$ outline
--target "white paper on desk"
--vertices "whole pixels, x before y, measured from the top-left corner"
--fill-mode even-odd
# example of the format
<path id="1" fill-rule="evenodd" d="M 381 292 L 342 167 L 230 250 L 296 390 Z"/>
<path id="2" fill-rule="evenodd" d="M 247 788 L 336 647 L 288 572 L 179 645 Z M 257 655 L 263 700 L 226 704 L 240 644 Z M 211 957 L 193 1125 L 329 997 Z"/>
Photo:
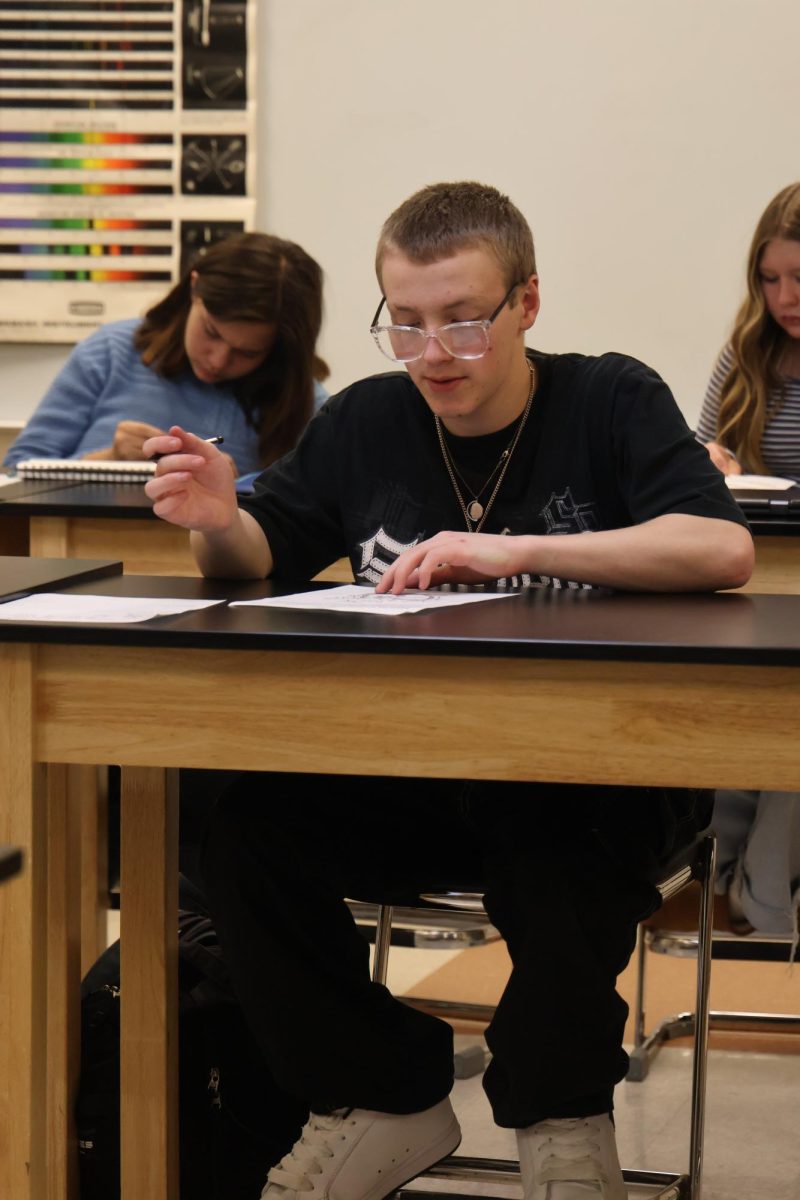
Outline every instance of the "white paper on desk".
<path id="1" fill-rule="evenodd" d="M 0 487 L 16 483 L 20 481 L 18 475 L 10 475 L 0 474 Z"/>
<path id="2" fill-rule="evenodd" d="M 429 611 L 448 606 L 465 604 L 508 597 L 513 592 L 473 592 L 408 590 L 399 595 L 377 594 L 374 589 L 351 584 L 331 588 L 251 601 L 231 602 L 231 607 L 247 606 L 289 608 L 307 610 L 394 615 Z"/>
<path id="3" fill-rule="evenodd" d="M 0 604 L 0 620 L 55 622 L 106 623 L 126 623 L 139 622 L 162 616 L 171 616 L 219 604 L 220 600 L 203 600 L 48 593 L 42 592 Z"/>
<path id="4" fill-rule="evenodd" d="M 725 477 L 729 488 L 733 491 L 762 490 L 770 490 L 781 491 L 796 486 L 794 481 L 781 477 L 765 475 L 743 474 L 739 475 L 729 475 Z"/>

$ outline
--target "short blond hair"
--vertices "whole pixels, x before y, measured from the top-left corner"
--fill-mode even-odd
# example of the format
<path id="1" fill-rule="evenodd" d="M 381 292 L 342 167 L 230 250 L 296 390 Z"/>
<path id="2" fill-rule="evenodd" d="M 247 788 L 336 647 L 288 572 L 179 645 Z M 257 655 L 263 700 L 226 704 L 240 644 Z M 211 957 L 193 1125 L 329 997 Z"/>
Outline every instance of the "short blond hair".
<path id="1" fill-rule="evenodd" d="M 409 197 L 388 217 L 381 230 L 376 253 L 375 269 L 380 284 L 383 260 L 388 250 L 394 250 L 419 263 L 435 262 L 468 248 L 483 247 L 495 257 L 509 287 L 527 280 L 536 270 L 533 236 L 528 222 L 508 197 L 492 186 L 470 181 L 430 184 Z"/>

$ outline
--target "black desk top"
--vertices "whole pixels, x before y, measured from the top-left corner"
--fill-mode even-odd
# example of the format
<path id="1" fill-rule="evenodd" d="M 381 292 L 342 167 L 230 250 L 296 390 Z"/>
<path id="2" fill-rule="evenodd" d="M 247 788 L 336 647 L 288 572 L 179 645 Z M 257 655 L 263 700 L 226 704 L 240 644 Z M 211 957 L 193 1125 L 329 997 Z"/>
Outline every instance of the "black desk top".
<path id="1" fill-rule="evenodd" d="M 100 579 L 122 573 L 122 563 L 108 560 L 95 560 L 52 558 L 33 558 L 25 556 L 0 556 L 0 599 L 22 592 L 58 590 L 74 582 L 91 581 L 95 584 Z"/>
<path id="2" fill-rule="evenodd" d="M 15 505 L 26 497 L 35 495 L 41 492 L 48 492 L 59 489 L 64 486 L 61 481 L 57 482 L 50 480 L 20 480 L 2 485 L 0 489 L 0 504 L 6 503 Z"/>
<path id="3" fill-rule="evenodd" d="M 0 490 L 0 514 L 22 516 L 84 516 L 126 518 L 155 518 L 152 512 L 152 502 L 147 498 L 142 482 L 120 483 L 53 480 L 30 480 L 4 486 Z"/>
<path id="4" fill-rule="evenodd" d="M 800 537 L 800 514 L 789 518 L 767 517 L 757 517 L 751 514 L 746 514 L 752 534 L 756 537 L 762 536 L 783 537 Z"/>
<path id="5" fill-rule="evenodd" d="M 0 514 L 21 516 L 108 517 L 123 519 L 153 519 L 152 504 L 147 497 L 142 482 L 119 483 L 54 480 L 25 480 L 0 488 Z M 755 536 L 800 537 L 800 498 L 789 508 L 782 508 L 774 503 L 776 497 L 783 497 L 785 493 L 763 492 L 763 507 L 758 506 L 758 494 L 742 492 L 736 499 L 741 503 Z M 800 487 L 792 490 L 800 497 Z"/>
<path id="6" fill-rule="evenodd" d="M 797 536 L 800 532 L 800 486 L 794 486 L 782 491 L 767 489 L 747 489 L 737 493 L 732 490 L 732 494 L 747 518 L 754 535 L 783 536 Z"/>
<path id="7" fill-rule="evenodd" d="M 658 595 L 532 589 L 497 601 L 401 616 L 325 613 L 272 608 L 232 608 L 222 603 L 209 609 L 127 625 L 59 625 L 43 623 L 0 622 L 0 641 L 241 650 L 279 650 L 607 660 L 692 662 L 800 666 L 800 596 L 734 594 Z M 270 581 L 245 582 L 126 575 L 82 583 L 64 590 L 93 594 L 184 597 L 218 599 L 250 599 L 327 585 L 281 586 Z"/>

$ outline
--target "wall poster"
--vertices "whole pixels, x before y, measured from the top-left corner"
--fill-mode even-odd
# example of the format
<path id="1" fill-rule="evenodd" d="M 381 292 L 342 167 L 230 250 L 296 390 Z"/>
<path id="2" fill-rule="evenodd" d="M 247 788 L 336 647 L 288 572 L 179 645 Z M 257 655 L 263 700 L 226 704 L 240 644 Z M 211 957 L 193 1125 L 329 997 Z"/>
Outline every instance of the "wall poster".
<path id="1" fill-rule="evenodd" d="M 255 0 L 0 0 L 0 342 L 75 342 L 108 320 L 138 315 L 168 290 L 191 255 L 228 233 L 253 227 L 255 208 Z"/>

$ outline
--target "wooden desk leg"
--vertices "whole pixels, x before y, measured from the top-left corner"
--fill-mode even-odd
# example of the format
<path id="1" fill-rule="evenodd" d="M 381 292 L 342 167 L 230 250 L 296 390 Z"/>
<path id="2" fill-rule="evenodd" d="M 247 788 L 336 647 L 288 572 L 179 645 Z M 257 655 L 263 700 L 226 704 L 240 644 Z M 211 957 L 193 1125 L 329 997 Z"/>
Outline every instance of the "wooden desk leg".
<path id="1" fill-rule="evenodd" d="M 107 775 L 106 768 L 74 765 L 70 769 L 70 789 L 74 791 L 80 814 L 81 910 L 81 976 L 85 975 L 107 946 L 108 898 L 108 806 L 107 791 L 100 773 Z"/>
<path id="2" fill-rule="evenodd" d="M 80 895 L 81 891 L 80 804 L 79 778 L 74 768 L 50 765 L 47 772 L 47 1029 L 47 1147 L 47 1200 L 75 1200 L 78 1194 L 77 1147 L 74 1112 L 79 1070 L 80 1024 Z"/>
<path id="3" fill-rule="evenodd" d="M 179 1193 L 177 1062 L 178 1046 L 177 955 L 178 800 L 177 772 L 150 768 L 122 768 L 121 827 L 121 1160 L 122 1200 L 175 1200 Z"/>
<path id="4" fill-rule="evenodd" d="M 31 518 L 29 539 L 30 547 L 30 555 L 34 557 L 47 557 L 64 558 L 70 556 L 70 528 L 69 521 L 66 517 L 48 516 Z"/>
<path id="5" fill-rule="evenodd" d="M 46 936 L 46 780 L 44 768 L 34 765 L 33 670 L 35 650 L 28 645 L 0 645 L 0 693 L 14 697 L 7 722 L 0 722 L 0 842 L 21 846 L 25 856 L 24 870 L 18 877 L 0 886 L 0 1196 L 14 1200 L 44 1200 L 46 1180 L 45 1162 L 46 1130 L 46 1017 L 47 983 L 45 964 Z"/>

